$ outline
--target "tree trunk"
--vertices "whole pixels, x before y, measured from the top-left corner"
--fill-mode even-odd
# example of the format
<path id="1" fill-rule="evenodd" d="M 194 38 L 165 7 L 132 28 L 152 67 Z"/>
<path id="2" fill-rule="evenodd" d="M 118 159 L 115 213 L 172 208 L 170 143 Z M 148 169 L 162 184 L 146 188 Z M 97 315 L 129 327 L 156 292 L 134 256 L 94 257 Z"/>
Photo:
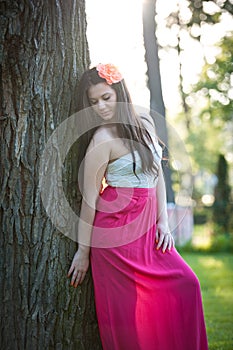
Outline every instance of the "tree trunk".
<path id="1" fill-rule="evenodd" d="M 168 140 L 166 123 L 165 114 L 165 109 L 162 92 L 161 81 L 160 69 L 159 65 L 158 46 L 156 35 L 155 12 L 156 0 L 145 0 L 143 3 L 143 31 L 145 50 L 145 56 L 148 70 L 147 71 L 148 80 L 148 84 L 150 92 L 150 104 L 151 114 L 154 119 L 157 131 L 159 137 L 168 149 Z M 165 165 L 163 167 L 166 185 L 167 195 L 167 201 L 173 203 L 174 201 L 174 195 L 171 184 L 171 180 L 170 169 Z"/>
<path id="2" fill-rule="evenodd" d="M 0 3 L 0 27 L 1 111 L 0 119 L 1 125 L 1 158 L 0 173 L 1 195 L 0 199 L 1 209 L 0 269 L 1 273 L 0 286 L 1 308 L 1 333 L 0 348 L 5 350 L 66 349 L 101 349 L 95 314 L 92 281 L 89 273 L 81 288 L 76 289 L 70 288 L 67 272 L 77 245 L 55 229 L 46 214 L 41 201 L 39 187 L 39 162 L 46 142 L 55 128 L 75 110 L 75 94 L 78 78 L 89 63 L 89 59 L 86 35 L 85 0 L 27 0 L 15 1 L 7 0 Z M 67 185 L 68 196 L 74 199 L 71 183 L 77 176 L 70 165 L 66 170 L 64 181 Z"/>

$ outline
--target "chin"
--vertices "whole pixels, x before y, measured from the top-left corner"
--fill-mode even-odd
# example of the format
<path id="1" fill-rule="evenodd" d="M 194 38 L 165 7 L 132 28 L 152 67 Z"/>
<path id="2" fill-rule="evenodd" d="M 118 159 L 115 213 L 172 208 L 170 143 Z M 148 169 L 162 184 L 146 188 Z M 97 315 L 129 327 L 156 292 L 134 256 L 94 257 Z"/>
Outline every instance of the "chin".
<path id="1" fill-rule="evenodd" d="M 107 121 L 113 119 L 114 116 L 111 114 L 107 114 L 109 115 L 100 115 L 100 118 L 105 121 Z"/>

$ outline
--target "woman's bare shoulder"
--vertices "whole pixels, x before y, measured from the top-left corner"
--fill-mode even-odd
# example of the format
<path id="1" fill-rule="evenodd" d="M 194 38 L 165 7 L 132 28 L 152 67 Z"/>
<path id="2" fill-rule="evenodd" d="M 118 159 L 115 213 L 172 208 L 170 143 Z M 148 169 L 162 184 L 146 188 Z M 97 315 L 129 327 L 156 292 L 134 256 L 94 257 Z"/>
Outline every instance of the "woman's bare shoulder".
<path id="1" fill-rule="evenodd" d="M 92 139 L 95 145 L 96 144 L 100 144 L 104 142 L 108 142 L 114 140 L 115 136 L 115 131 L 113 126 L 109 125 L 103 125 L 99 127 L 95 132 Z"/>
<path id="2" fill-rule="evenodd" d="M 143 123 L 144 124 L 149 125 L 151 127 L 155 128 L 154 121 L 150 114 L 144 113 L 139 115 L 141 116 L 140 117 Z"/>

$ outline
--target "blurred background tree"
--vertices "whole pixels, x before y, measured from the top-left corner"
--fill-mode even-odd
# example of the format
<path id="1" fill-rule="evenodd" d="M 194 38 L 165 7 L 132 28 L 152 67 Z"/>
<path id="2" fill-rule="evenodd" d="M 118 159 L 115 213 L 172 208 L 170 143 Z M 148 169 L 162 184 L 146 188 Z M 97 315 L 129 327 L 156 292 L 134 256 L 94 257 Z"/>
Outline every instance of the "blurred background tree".
<path id="1" fill-rule="evenodd" d="M 218 181 L 214 191 L 215 199 L 213 206 L 213 221 L 217 227 L 216 229 L 216 233 L 220 232 L 221 233 L 225 233 L 229 234 L 230 228 L 229 226 L 231 213 L 230 210 L 230 187 L 228 181 L 228 165 L 226 161 L 224 156 L 220 154 L 218 160 L 217 171 L 217 175 Z"/>
<path id="2" fill-rule="evenodd" d="M 219 42 L 215 43 L 215 55 L 210 58 L 208 55 L 203 38 L 205 30 L 217 27 L 222 20 L 227 17 L 233 20 L 233 9 L 231 1 L 198 1 L 191 1 L 177 2 L 176 10 L 168 15 L 166 21 L 167 26 L 176 38 L 173 45 L 173 49 L 176 49 L 179 63 L 179 88 L 181 99 L 182 110 L 176 119 L 184 129 L 183 133 L 186 145 L 192 160 L 194 177 L 194 188 L 193 197 L 196 203 L 197 212 L 200 205 L 204 208 L 208 208 L 213 205 L 217 191 L 214 187 L 221 182 L 222 173 L 215 173 L 219 159 L 219 152 L 223 156 L 229 168 L 229 173 L 232 174 L 233 170 L 233 52 L 233 39 L 232 32 L 226 32 Z M 202 70 L 196 83 L 188 86 L 185 82 L 185 73 L 184 66 L 186 63 L 184 59 L 185 41 L 187 37 L 191 40 L 198 42 L 203 48 L 203 58 L 204 64 Z M 228 199 L 232 201 L 232 179 L 229 183 Z M 218 219 L 221 223 L 225 214 L 222 211 L 222 219 L 218 214 Z M 193 53 L 193 60 L 195 60 L 195 50 Z M 167 50 L 168 46 L 161 48 Z"/>
<path id="3" fill-rule="evenodd" d="M 153 117 L 158 135 L 163 144 L 166 145 L 164 152 L 165 159 L 168 155 L 168 135 L 166 121 L 166 115 L 162 89 L 160 69 L 160 64 L 158 52 L 159 50 L 158 45 L 158 41 L 156 35 L 156 23 L 155 19 L 156 9 L 156 0 L 145 0 L 143 3 L 143 32 L 145 51 L 145 59 L 147 67 L 147 83 L 150 93 L 150 106 L 151 116 Z M 163 169 L 166 186 L 167 202 L 170 203 L 174 203 L 174 192 L 172 188 L 171 174 L 169 165 L 163 162 Z M 158 113 L 164 118 L 156 117 L 156 113 Z"/>

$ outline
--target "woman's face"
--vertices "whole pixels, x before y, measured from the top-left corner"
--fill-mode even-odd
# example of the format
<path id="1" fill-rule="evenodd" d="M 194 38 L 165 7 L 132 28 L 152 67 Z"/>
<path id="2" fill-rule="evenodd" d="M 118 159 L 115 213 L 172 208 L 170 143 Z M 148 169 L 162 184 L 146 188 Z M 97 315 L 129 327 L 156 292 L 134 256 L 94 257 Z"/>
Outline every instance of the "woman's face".
<path id="1" fill-rule="evenodd" d="M 102 82 L 104 83 L 99 83 L 95 85 L 92 85 L 88 90 L 88 97 L 91 105 L 97 114 L 104 120 L 110 120 L 114 117 L 116 109 L 117 101 L 117 96 L 115 90 L 110 86 L 106 83 Z"/>

